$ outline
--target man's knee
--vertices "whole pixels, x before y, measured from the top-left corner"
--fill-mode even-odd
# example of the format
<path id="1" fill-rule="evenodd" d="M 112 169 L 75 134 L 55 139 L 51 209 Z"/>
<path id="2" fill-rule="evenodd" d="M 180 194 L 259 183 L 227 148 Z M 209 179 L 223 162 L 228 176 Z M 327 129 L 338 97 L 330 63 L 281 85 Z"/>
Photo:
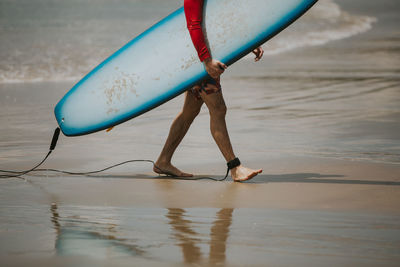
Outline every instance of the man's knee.
<path id="1" fill-rule="evenodd" d="M 210 105 L 209 106 L 209 111 L 211 116 L 224 117 L 225 117 L 227 111 L 227 107 L 226 107 L 225 103 L 218 103 L 220 104 Z"/>

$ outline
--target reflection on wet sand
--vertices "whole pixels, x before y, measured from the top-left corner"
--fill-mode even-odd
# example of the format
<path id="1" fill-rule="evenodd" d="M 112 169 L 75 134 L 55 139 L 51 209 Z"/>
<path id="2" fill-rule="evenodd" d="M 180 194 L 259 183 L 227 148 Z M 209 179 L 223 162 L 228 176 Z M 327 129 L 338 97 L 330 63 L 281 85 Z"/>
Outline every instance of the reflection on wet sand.
<path id="1" fill-rule="evenodd" d="M 195 238 L 198 234 L 191 229 L 190 225 L 192 221 L 184 219 L 185 210 L 181 209 L 169 208 L 166 217 L 170 219 L 169 223 L 173 228 L 175 230 L 174 235 L 178 242 L 177 246 L 178 245 L 182 250 L 184 262 L 189 263 L 195 263 L 200 261 L 201 257 L 201 253 L 200 248 L 195 244 L 200 240 Z"/>
<path id="2" fill-rule="evenodd" d="M 185 209 L 177 208 L 167 208 L 166 221 L 158 219 L 152 222 L 151 228 L 156 227 L 171 226 L 173 230 L 173 235 L 168 237 L 160 235 L 154 240 L 157 244 L 146 245 L 146 241 L 137 239 L 137 234 L 128 238 L 121 238 L 117 236 L 129 236 L 129 232 L 134 229 L 136 224 L 130 224 L 128 232 L 124 234 L 120 232 L 121 225 L 103 221 L 103 218 L 95 219 L 82 216 L 84 209 L 74 210 L 73 213 L 65 216 L 60 215 L 59 208 L 56 203 L 52 203 L 50 208 L 51 214 L 51 221 L 55 230 L 56 235 L 55 246 L 55 253 L 59 256 L 83 256 L 99 260 L 120 259 L 126 257 L 158 258 L 166 248 L 171 248 L 170 244 L 176 244 L 182 252 L 183 260 L 184 263 L 219 264 L 224 264 L 226 259 L 226 244 L 232 222 L 233 208 L 222 208 L 216 214 L 212 224 L 205 224 L 205 227 L 210 228 L 209 238 L 205 238 L 196 231 L 195 227 L 197 226 L 200 232 L 204 224 L 203 222 L 199 228 L 199 223 L 190 218 Z M 202 255 L 201 246 L 205 244 L 209 244 L 209 255 L 208 260 Z M 133 222 L 138 215 L 134 215 Z M 164 234 L 169 235 L 169 230 Z M 204 217 L 197 217 L 201 220 Z M 165 243 L 161 240 L 167 240 Z M 162 233 L 162 229 L 158 232 Z"/>
<path id="3" fill-rule="evenodd" d="M 232 218 L 233 210 L 232 208 L 226 208 L 220 210 L 217 214 L 217 219 L 214 223 L 213 227 L 211 229 L 210 253 L 209 257 L 210 263 L 220 263 L 225 262 L 226 253 L 225 255 L 226 247 L 226 242 L 229 235 L 229 228 L 232 222 Z"/>
<path id="4" fill-rule="evenodd" d="M 200 263 L 202 260 L 200 247 L 198 245 L 201 240 L 195 237 L 199 235 L 191 227 L 193 222 L 185 218 L 185 209 L 169 208 L 166 216 L 169 220 L 169 223 L 174 230 L 174 238 L 178 241 L 177 245 L 181 248 L 184 262 L 187 263 Z M 216 214 L 216 218 L 211 229 L 210 238 L 210 242 L 209 263 L 216 264 L 220 264 L 225 262 L 226 257 L 225 253 L 226 249 L 226 242 L 229 235 L 229 228 L 232 222 L 233 208 L 223 208 Z"/>
<path id="5" fill-rule="evenodd" d="M 57 255 L 78 255 L 89 256 L 95 259 L 108 259 L 124 255 L 139 256 L 144 254 L 144 250 L 133 244 L 129 244 L 128 240 L 115 237 L 116 232 L 115 228 L 115 224 L 106 223 L 102 225 L 98 223 L 78 220 L 79 216 L 65 218 L 61 218 L 58 211 L 58 207 L 56 203 L 52 203 L 50 208 L 52 215 L 51 220 L 56 231 L 56 236 L 55 247 Z M 66 221 L 65 225 L 60 223 L 61 220 Z M 107 234 L 104 234 L 99 231 L 107 231 Z"/>
<path id="6" fill-rule="evenodd" d="M 222 191 L 218 192 L 218 196 L 223 196 L 223 198 L 219 198 L 218 200 L 221 205 L 227 206 L 230 208 L 221 208 L 216 214 L 210 230 L 210 238 L 208 242 L 209 246 L 209 254 L 208 263 L 213 264 L 224 264 L 226 260 L 226 244 L 229 234 L 230 227 L 232 223 L 233 208 L 230 207 L 235 201 L 237 191 L 239 187 L 237 184 L 231 184 L 226 187 Z M 196 222 L 189 220 L 190 217 L 186 215 L 186 210 L 182 208 L 168 208 L 168 212 L 166 215 L 173 230 L 174 230 L 173 237 L 177 242 L 176 245 L 181 249 L 184 263 L 197 263 L 208 264 L 202 256 L 200 246 L 204 243 L 197 232 L 193 230 Z M 162 190 L 159 190 L 162 201 L 164 204 L 171 206 L 180 201 L 175 198 L 176 194 L 174 192 L 179 189 L 179 185 L 168 181 L 158 181 L 157 186 Z"/>

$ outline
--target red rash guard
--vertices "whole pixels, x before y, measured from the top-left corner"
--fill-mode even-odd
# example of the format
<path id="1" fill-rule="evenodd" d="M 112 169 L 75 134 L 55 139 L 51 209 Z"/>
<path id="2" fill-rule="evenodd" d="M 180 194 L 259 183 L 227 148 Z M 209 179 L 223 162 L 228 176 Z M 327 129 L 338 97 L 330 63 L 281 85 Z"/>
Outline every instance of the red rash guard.
<path id="1" fill-rule="evenodd" d="M 192 41 L 197 52 L 200 60 L 202 62 L 207 58 L 211 57 L 208 49 L 206 45 L 204 35 L 202 29 L 203 4 L 203 0 L 184 0 L 184 9 L 187 23 L 187 27 L 189 31 Z"/>

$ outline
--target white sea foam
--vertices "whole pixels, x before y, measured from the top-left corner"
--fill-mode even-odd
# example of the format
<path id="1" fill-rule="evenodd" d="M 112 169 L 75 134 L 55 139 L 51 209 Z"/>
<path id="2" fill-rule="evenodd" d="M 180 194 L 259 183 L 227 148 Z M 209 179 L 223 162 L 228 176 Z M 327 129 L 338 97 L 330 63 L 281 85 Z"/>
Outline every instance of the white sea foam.
<path id="1" fill-rule="evenodd" d="M 137 11 L 138 14 L 134 16 L 128 12 L 125 16 L 121 15 L 124 2 L 112 6 L 106 1 L 96 6 L 105 6 L 104 17 L 92 16 L 85 16 L 92 11 L 93 4 L 88 0 L 86 6 L 71 8 L 67 2 L 56 2 L 60 14 L 51 15 L 53 11 L 46 11 L 47 5 L 46 0 L 35 0 L 35 6 L 12 6 L 9 11 L 10 18 L 0 18 L 0 73 L 0 83 L 10 83 L 77 80 L 89 71 L 123 44 L 127 42 L 134 31 L 142 31 L 145 25 L 152 25 L 145 17 L 139 15 L 144 11 Z M 305 16 L 265 45 L 266 54 L 276 54 L 300 47 L 322 45 L 334 40 L 342 39 L 369 30 L 376 19 L 372 17 L 353 15 L 342 10 L 340 6 L 331 0 L 320 0 Z M 145 2 L 131 3 L 135 8 L 139 5 L 144 5 L 143 10 L 152 4 Z M 74 14 L 78 11 L 86 15 L 78 17 Z M 35 12 L 44 12 L 42 16 L 35 16 Z M 30 8 L 36 8 L 40 11 L 30 12 Z M 123 6 L 118 9 L 112 10 L 114 6 Z M 165 12 L 162 9 L 150 12 Z"/>
<path id="2" fill-rule="evenodd" d="M 340 6 L 331 0 L 321 0 L 296 23 L 268 42 L 265 46 L 265 54 L 270 55 L 277 54 L 300 47 L 322 45 L 332 41 L 347 38 L 351 36 L 365 32 L 371 29 L 373 24 L 377 19 L 373 17 L 366 16 L 354 15 L 342 10 Z"/>

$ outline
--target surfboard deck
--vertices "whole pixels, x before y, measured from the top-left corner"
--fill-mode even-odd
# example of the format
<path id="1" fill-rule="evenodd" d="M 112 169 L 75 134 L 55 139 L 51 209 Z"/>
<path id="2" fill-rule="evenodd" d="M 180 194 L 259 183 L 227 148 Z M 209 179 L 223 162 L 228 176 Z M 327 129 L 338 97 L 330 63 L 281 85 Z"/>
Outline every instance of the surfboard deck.
<path id="1" fill-rule="evenodd" d="M 56 119 L 63 133 L 67 136 L 77 136 L 91 133 L 109 128 L 140 115 L 164 103 L 182 93 L 203 79 L 208 76 L 202 64 L 199 60 L 186 26 L 186 22 L 183 8 L 180 8 L 128 43 L 100 64 L 75 85 L 57 104 L 54 111 Z M 232 64 L 277 34 L 305 13 L 318 0 L 206 0 L 204 4 L 204 15 L 203 28 L 212 56 L 228 65 Z"/>

